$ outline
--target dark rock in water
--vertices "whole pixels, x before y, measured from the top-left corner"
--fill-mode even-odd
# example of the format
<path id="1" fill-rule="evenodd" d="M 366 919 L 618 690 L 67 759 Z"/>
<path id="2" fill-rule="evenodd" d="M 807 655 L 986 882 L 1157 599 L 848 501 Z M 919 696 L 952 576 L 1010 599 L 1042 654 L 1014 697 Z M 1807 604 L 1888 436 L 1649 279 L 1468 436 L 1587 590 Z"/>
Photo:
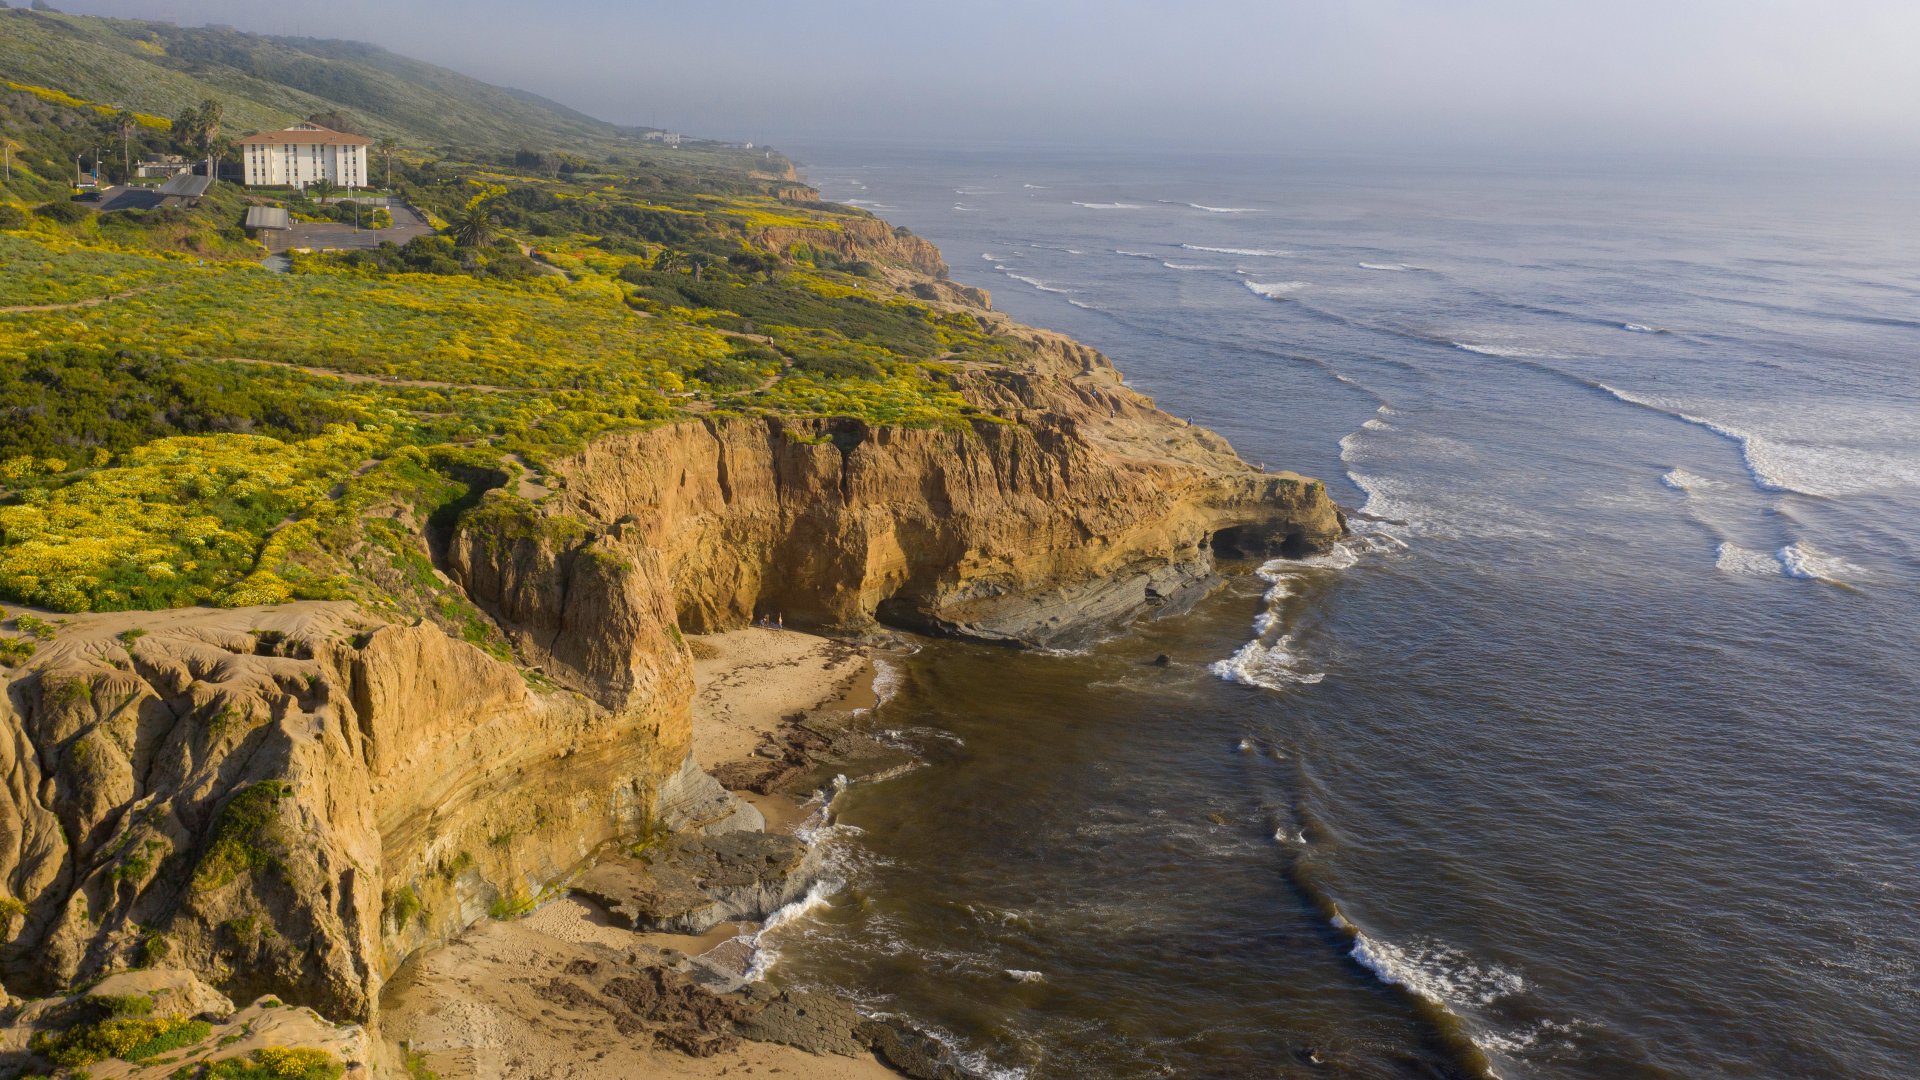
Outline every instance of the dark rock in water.
<path id="1" fill-rule="evenodd" d="M 882 1061 L 915 1080 L 976 1080 L 971 1074 L 948 1061 L 945 1048 L 930 1036 L 879 1021 L 869 1020 L 862 1024 L 860 1033 Z"/>
<path id="2" fill-rule="evenodd" d="M 1160 654 L 1153 660 L 1153 665 L 1159 667 L 1169 667 L 1171 663 L 1170 657 L 1166 654 Z"/>
<path id="3" fill-rule="evenodd" d="M 720 835 L 678 838 L 643 858 L 620 858 L 604 861 L 586 873 L 574 885 L 572 890 L 606 907 L 615 920 L 635 930 L 698 934 L 726 921 L 762 919 L 802 896 L 817 874 L 819 855 L 791 836 L 751 832 L 731 832 Z"/>

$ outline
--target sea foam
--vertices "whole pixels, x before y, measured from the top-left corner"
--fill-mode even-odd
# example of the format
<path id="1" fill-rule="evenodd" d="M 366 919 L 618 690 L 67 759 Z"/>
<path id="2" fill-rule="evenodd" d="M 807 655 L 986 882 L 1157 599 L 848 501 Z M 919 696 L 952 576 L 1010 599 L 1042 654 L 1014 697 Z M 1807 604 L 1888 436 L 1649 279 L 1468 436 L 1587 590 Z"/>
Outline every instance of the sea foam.
<path id="1" fill-rule="evenodd" d="M 1292 281 L 1268 283 L 1247 280 L 1242 283 L 1249 291 L 1266 298 L 1280 300 L 1293 293 L 1310 287 L 1311 283 L 1302 281 Z"/>
<path id="2" fill-rule="evenodd" d="M 1244 257 L 1267 258 L 1280 258 L 1293 256 L 1297 252 L 1281 249 L 1262 249 L 1219 247 L 1182 243 L 1181 247 L 1187 250 Z"/>
<path id="3" fill-rule="evenodd" d="M 1050 293 L 1071 293 L 1073 290 L 1053 285 L 1040 279 L 1018 274 L 1009 273 L 1005 275 L 1012 280 L 1019 281 L 1032 287 L 1039 291 Z"/>

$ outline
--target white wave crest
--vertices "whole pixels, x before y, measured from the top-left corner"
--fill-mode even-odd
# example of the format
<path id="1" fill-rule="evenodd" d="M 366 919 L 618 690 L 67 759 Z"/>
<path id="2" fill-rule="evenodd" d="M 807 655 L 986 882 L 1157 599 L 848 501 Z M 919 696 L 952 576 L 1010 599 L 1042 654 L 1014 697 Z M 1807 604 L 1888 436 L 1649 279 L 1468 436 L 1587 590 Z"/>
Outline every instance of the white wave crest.
<path id="1" fill-rule="evenodd" d="M 1283 690 L 1290 686 L 1317 684 L 1325 678 L 1324 673 L 1302 670 L 1303 660 L 1291 651 L 1291 636 L 1284 636 L 1270 645 L 1260 640 L 1250 641 L 1230 657 L 1210 665 L 1210 671 L 1223 680 L 1274 690 Z"/>
<path id="2" fill-rule="evenodd" d="M 1280 258 L 1294 256 L 1296 251 L 1280 249 L 1258 249 L 1208 246 L 1182 243 L 1181 247 L 1186 250 L 1246 257 Z"/>
<path id="3" fill-rule="evenodd" d="M 873 660 L 874 674 L 871 685 L 876 698 L 876 707 L 886 705 L 896 696 L 904 680 L 903 671 L 898 664 L 883 656 L 875 656 Z"/>
<path id="4" fill-rule="evenodd" d="M 1423 269 L 1419 267 L 1403 263 L 1382 263 L 1360 262 L 1357 266 L 1368 270 L 1390 272 L 1413 272 Z"/>
<path id="5" fill-rule="evenodd" d="M 1067 302 L 1076 307 L 1092 311 L 1098 311 L 1105 310 L 1093 304 L 1075 299 L 1069 298 Z"/>
<path id="6" fill-rule="evenodd" d="M 1738 445 L 1743 463 L 1757 488 L 1763 491 L 1829 497 L 1888 487 L 1920 486 L 1920 462 L 1911 457 L 1863 448 L 1817 444 L 1766 434 L 1701 414 L 1698 408 L 1676 400 L 1632 392 L 1601 383 L 1595 385 L 1616 399 L 1702 427 Z M 1789 422 L 1783 415 L 1771 417 L 1773 423 Z M 1757 422 L 1768 422 L 1768 417 L 1758 417 Z"/>
<path id="7" fill-rule="evenodd" d="M 1178 271 L 1208 271 L 1220 268 L 1203 264 L 1179 263 L 1165 260 L 1162 264 L 1165 268 Z"/>
<path id="8" fill-rule="evenodd" d="M 843 887 L 843 883 L 822 878 L 812 885 L 805 895 L 773 912 L 760 929 L 751 935 L 749 942 L 753 952 L 745 978 L 748 982 L 759 982 L 778 963 L 780 953 L 766 940 L 769 934 L 819 908 L 828 904 L 828 897 Z"/>
<path id="9" fill-rule="evenodd" d="M 1764 552 L 1747 548 L 1728 542 L 1721 542 L 1716 551 L 1716 568 L 1723 573 L 1746 576 L 1778 577 L 1782 572 L 1781 566 L 1776 558 Z"/>
<path id="10" fill-rule="evenodd" d="M 1404 948 L 1375 938 L 1353 927 L 1354 938 L 1352 957 L 1386 983 L 1398 985 L 1440 1006 L 1484 1006 L 1524 990 L 1524 978 L 1495 964 L 1480 964 L 1464 953 L 1437 941 L 1426 941 Z"/>
<path id="11" fill-rule="evenodd" d="M 1265 283 L 1249 280 L 1242 282 L 1248 290 L 1258 295 L 1271 299 L 1282 299 L 1293 293 L 1309 287 L 1311 283 L 1300 281 Z"/>
<path id="12" fill-rule="evenodd" d="M 1680 468 L 1675 468 L 1662 475 L 1661 482 L 1669 488 L 1685 492 L 1694 490 L 1721 486 L 1718 482 Z"/>
<path id="13" fill-rule="evenodd" d="M 1218 214 L 1240 214 L 1265 212 L 1258 208 L 1222 207 L 1217 207 L 1194 203 L 1186 203 L 1188 207 L 1209 213 Z"/>
<path id="14" fill-rule="evenodd" d="M 1047 186 L 1043 185 L 1039 185 L 1028 183 L 1022 185 L 1024 189 L 1039 190 L 1046 190 Z"/>
<path id="15" fill-rule="evenodd" d="M 1066 294 L 1074 292 L 1074 290 L 1052 285 L 1042 280 L 1018 274 L 1008 273 L 1008 278 L 1027 284 L 1041 292 Z"/>
<path id="16" fill-rule="evenodd" d="M 1146 209 L 1145 204 L 1119 202 L 1105 203 L 1094 203 L 1074 201 L 1073 205 L 1088 209 L 1105 210 Z"/>
<path id="17" fill-rule="evenodd" d="M 1472 353 L 1500 358 L 1541 360 L 1552 359 L 1569 359 L 1565 355 L 1546 350 L 1516 346 L 1490 345 L 1456 342 L 1451 343 L 1454 347 Z"/>
<path id="18" fill-rule="evenodd" d="M 1622 329 L 1628 332 L 1650 334 L 1662 334 L 1670 332 L 1664 328 L 1640 323 L 1627 322 L 1622 325 Z"/>
<path id="19" fill-rule="evenodd" d="M 1859 572 L 1858 568 L 1803 541 L 1797 541 L 1780 549 L 1776 556 L 1785 574 L 1796 579 L 1821 581 L 1844 585 L 1846 576 L 1853 576 Z"/>
<path id="20" fill-rule="evenodd" d="M 1114 249 L 1115 254 L 1127 257 L 1159 260 L 1163 257 L 1157 253 L 1152 253 L 1119 249 Z"/>
<path id="21" fill-rule="evenodd" d="M 952 211 L 963 212 L 982 212 L 983 208 L 976 208 L 957 203 L 952 206 Z"/>
<path id="22" fill-rule="evenodd" d="M 1034 970 L 1012 969 L 1005 969 L 1005 974 L 1017 982 L 1024 983 L 1037 983 L 1044 980 L 1044 973 Z"/>
<path id="23" fill-rule="evenodd" d="M 966 188 L 962 189 L 954 189 L 954 193 L 958 195 L 965 196 L 993 195 L 1003 193 L 999 191 L 988 189 L 977 189 Z"/>

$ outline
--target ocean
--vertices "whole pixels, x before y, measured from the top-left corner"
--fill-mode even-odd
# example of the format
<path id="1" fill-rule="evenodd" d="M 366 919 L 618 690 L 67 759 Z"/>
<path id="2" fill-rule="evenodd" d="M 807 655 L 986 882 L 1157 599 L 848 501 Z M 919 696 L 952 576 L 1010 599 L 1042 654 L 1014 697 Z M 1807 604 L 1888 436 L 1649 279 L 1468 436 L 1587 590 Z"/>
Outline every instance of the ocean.
<path id="1" fill-rule="evenodd" d="M 1190 611 L 1141 624 L 1082 653 L 1051 655 L 936 641 L 888 663 L 880 721 L 923 752 L 924 768 L 840 794 L 830 843 L 837 890 L 769 935 L 774 983 L 840 988 L 867 1008 L 925 1024 L 987 1075 L 1035 1077 L 1909 1077 L 1920 1074 L 1920 238 L 1920 187 L 1912 170 L 1775 164 L 1499 163 L 820 146 L 799 151 L 825 198 L 865 207 L 940 244 L 958 280 L 992 289 L 997 309 L 1098 347 L 1166 410 L 1222 432 L 1248 460 L 1319 476 L 1353 516 L 1354 538 L 1329 557 L 1231 566 L 1227 585 Z"/>

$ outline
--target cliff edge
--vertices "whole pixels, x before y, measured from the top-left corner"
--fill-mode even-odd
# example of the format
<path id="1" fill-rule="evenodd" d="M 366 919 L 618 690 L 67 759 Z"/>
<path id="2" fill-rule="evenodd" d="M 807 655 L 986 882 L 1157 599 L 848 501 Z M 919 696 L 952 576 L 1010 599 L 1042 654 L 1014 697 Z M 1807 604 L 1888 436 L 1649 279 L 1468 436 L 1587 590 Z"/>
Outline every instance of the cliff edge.
<path id="1" fill-rule="evenodd" d="M 163 965 L 191 969 L 236 999 L 272 993 L 343 1019 L 372 1019 L 382 985 L 408 956 L 488 916 L 513 916 L 609 851 L 664 829 L 698 827 L 718 791 L 689 762 L 690 659 L 681 632 L 711 632 L 777 613 L 789 624 L 859 634 L 880 625 L 1013 644 L 1057 645 L 1118 622 L 1211 580 L 1215 552 L 1306 554 L 1338 539 L 1344 522 L 1319 481 L 1248 467 L 1219 436 L 1169 416 L 1126 386 L 1103 355 L 1057 335 L 1015 327 L 989 312 L 985 293 L 950 283 L 929 244 L 877 225 L 872 236 L 836 234 L 830 242 L 886 263 L 889 287 L 996 324 L 1025 343 L 1018 363 L 953 359 L 941 370 L 976 413 L 965 425 L 914 427 L 716 411 L 601 437 L 547 465 L 544 490 L 496 486 L 441 533 L 412 522 L 410 541 L 449 593 L 482 609 L 512 647 L 498 656 L 428 620 L 407 624 L 348 601 L 53 617 L 45 646 L 4 677 L 0 734 L 0 976 L 15 993 L 52 994 L 106 971 Z"/>

